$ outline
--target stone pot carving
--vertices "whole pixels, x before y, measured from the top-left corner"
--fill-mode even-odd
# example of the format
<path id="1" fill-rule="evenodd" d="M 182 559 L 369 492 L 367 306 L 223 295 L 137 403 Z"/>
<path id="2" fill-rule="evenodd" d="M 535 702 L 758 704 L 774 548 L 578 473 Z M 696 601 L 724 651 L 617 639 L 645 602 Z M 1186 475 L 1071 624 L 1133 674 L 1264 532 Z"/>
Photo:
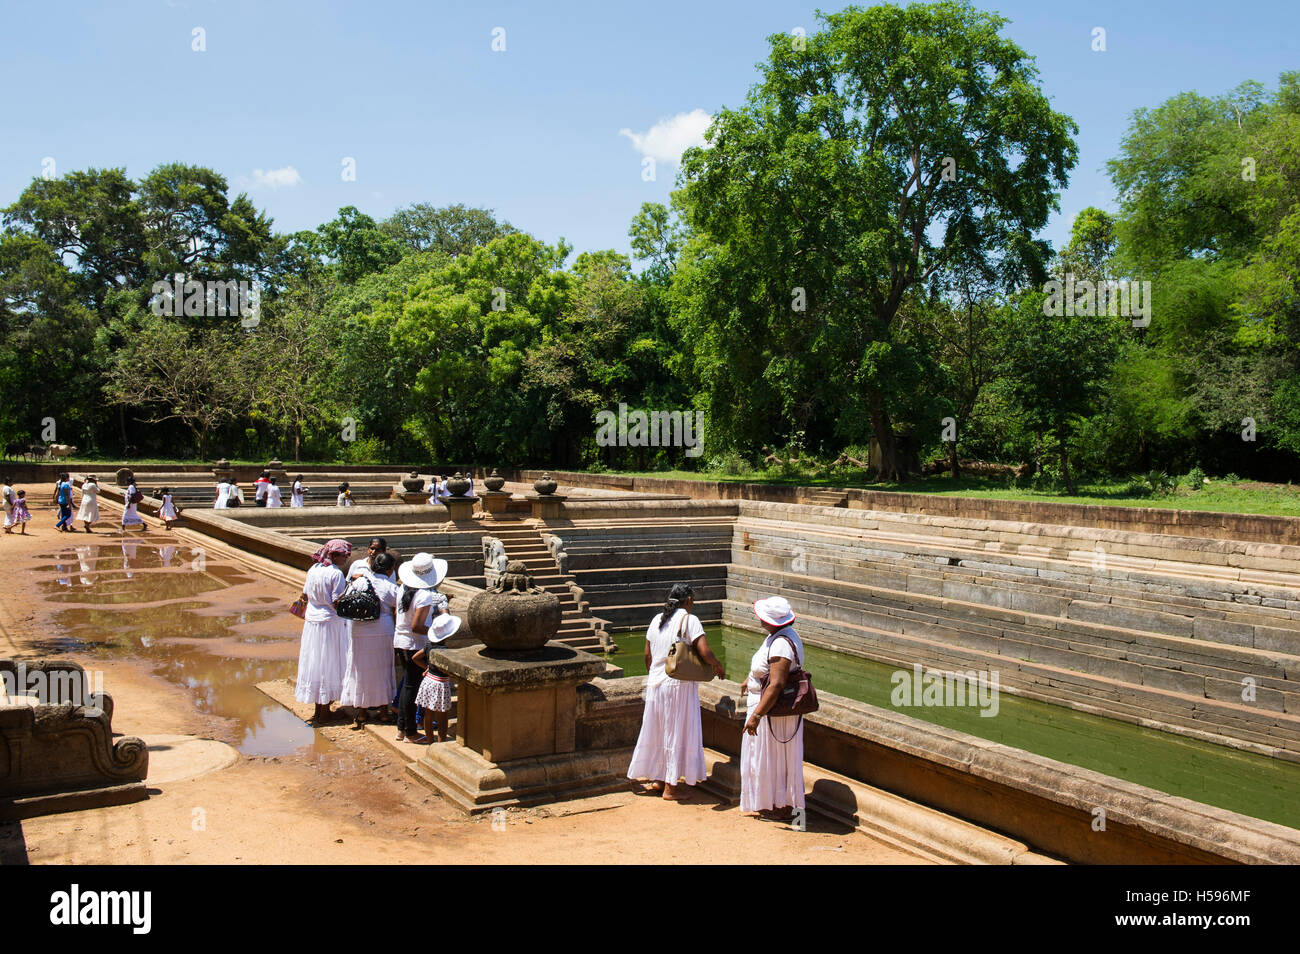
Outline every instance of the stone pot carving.
<path id="1" fill-rule="evenodd" d="M 267 468 L 269 470 L 273 473 L 284 469 L 284 464 L 278 459 L 273 459 L 268 463 Z"/>
<path id="2" fill-rule="evenodd" d="M 561 620 L 561 606 L 556 595 L 533 585 L 526 564 L 520 561 L 510 561 L 494 586 L 472 598 L 466 613 L 471 633 L 491 651 L 526 652 L 541 650 L 557 633 Z"/>
<path id="3" fill-rule="evenodd" d="M 548 473 L 544 473 L 542 477 L 537 479 L 534 483 L 534 488 L 539 495 L 547 495 L 554 494 L 558 486 L 557 482 L 551 478 Z"/>
<path id="4" fill-rule="evenodd" d="M 405 491 L 409 493 L 418 493 L 424 489 L 424 480 L 419 475 L 418 471 L 412 471 L 408 476 L 402 479 L 401 483 Z"/>
<path id="5" fill-rule="evenodd" d="M 472 484 L 462 473 L 458 472 L 450 479 L 446 481 L 447 492 L 454 497 L 464 497 Z"/>
<path id="6" fill-rule="evenodd" d="M 125 487 L 129 485 L 133 478 L 133 471 L 129 468 L 119 468 L 116 472 L 116 481 L 119 486 Z"/>
<path id="7" fill-rule="evenodd" d="M 505 479 L 499 475 L 497 469 L 493 468 L 491 474 L 484 479 L 484 483 L 488 491 L 496 492 L 500 492 L 505 483 Z"/>

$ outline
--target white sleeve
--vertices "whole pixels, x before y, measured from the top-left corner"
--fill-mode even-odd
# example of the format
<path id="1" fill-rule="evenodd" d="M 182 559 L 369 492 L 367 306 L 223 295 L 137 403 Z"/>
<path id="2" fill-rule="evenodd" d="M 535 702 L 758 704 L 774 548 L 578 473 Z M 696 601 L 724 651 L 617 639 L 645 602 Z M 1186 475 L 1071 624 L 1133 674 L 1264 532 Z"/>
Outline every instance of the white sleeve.
<path id="1" fill-rule="evenodd" d="M 791 640 L 782 637 L 778 637 L 773 639 L 769 647 L 769 659 L 776 657 L 788 659 L 792 664 L 797 663 L 797 657 L 795 651 L 793 650 Z"/>
<path id="2" fill-rule="evenodd" d="M 684 634 L 687 641 L 693 644 L 699 637 L 704 635 L 704 628 L 698 617 L 689 614 L 684 629 Z"/>

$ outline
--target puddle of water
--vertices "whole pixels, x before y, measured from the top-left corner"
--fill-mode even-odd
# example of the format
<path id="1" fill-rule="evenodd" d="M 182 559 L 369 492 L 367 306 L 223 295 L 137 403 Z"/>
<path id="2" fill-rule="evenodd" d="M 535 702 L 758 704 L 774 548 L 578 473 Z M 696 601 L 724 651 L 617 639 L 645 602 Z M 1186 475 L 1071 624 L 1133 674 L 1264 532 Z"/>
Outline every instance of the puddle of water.
<path id="1" fill-rule="evenodd" d="M 149 607 L 137 605 L 216 591 L 255 580 L 237 567 L 209 560 L 203 572 L 181 572 L 165 569 L 167 559 L 176 560 L 176 553 L 163 553 L 168 547 L 127 546 L 91 544 L 48 557 L 56 560 L 53 570 L 68 581 L 36 581 L 37 589 L 50 593 L 46 600 L 98 604 L 57 610 L 50 617 L 49 635 L 35 647 L 46 653 L 77 652 L 97 658 L 133 660 L 148 664 L 163 678 L 188 690 L 199 712 L 233 720 L 236 747 L 245 755 L 272 757 L 332 750 L 332 746 L 288 711 L 254 688 L 258 682 L 294 676 L 297 665 L 296 652 L 289 651 L 284 658 L 242 658 L 211 652 L 189 640 L 198 639 L 268 643 L 292 641 L 291 627 L 282 622 L 263 631 L 239 630 L 286 615 L 265 605 L 282 601 L 273 597 L 255 597 L 243 602 L 257 604 L 259 608 L 226 607 L 196 600 Z M 94 568 L 116 565 L 126 567 L 105 584 L 94 580 Z M 89 583 L 80 582 L 82 563 L 91 569 Z M 153 566 L 136 575 L 133 568 Z"/>
<path id="2" fill-rule="evenodd" d="M 36 590 L 47 595 L 47 601 L 110 604 L 153 602 L 188 597 L 222 588 L 225 584 L 208 573 L 175 571 L 168 571 L 134 574 L 130 570 L 124 579 L 101 582 L 91 574 L 70 571 L 65 575 L 59 575 L 55 580 L 35 582 Z"/>
<path id="3" fill-rule="evenodd" d="M 894 666 L 809 646 L 807 663 L 819 689 L 1040 755 L 1107 774 L 1161 791 L 1300 829 L 1300 765 L 1001 692 L 997 717 L 982 717 L 976 707 L 900 707 L 892 704 Z M 755 633 L 723 626 L 705 627 L 709 643 L 732 679 L 741 678 L 761 640 Z M 645 674 L 643 633 L 617 633 L 618 652 L 609 658 L 629 676 Z"/>

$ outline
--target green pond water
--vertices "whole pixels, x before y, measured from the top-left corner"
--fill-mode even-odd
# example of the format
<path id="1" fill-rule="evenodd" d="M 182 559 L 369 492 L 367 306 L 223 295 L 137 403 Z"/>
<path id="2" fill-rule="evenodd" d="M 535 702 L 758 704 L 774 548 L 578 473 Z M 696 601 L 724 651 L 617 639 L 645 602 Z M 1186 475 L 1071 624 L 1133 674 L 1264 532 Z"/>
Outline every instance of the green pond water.
<path id="1" fill-rule="evenodd" d="M 981 716 L 979 706 L 895 706 L 892 702 L 897 667 L 810 646 L 806 663 L 819 689 L 929 722 L 1189 799 L 1300 829 L 1300 765 L 1217 745 L 1000 692 L 996 716 Z M 743 678 L 761 636 L 731 627 L 706 627 L 708 641 L 733 680 Z M 628 632 L 614 636 L 620 651 L 609 658 L 630 676 L 645 674 L 644 634 Z"/>

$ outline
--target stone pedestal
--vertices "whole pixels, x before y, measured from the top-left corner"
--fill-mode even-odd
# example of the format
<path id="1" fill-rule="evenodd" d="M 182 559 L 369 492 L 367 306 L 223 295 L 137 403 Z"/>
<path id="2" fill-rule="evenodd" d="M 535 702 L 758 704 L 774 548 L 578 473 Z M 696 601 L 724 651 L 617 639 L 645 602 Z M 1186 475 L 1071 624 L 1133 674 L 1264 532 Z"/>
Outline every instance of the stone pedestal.
<path id="1" fill-rule="evenodd" d="M 288 474 L 284 464 L 278 459 L 270 460 L 265 468 L 268 472 L 270 477 L 276 478 L 277 482 L 280 486 L 284 486 L 288 480 Z"/>
<path id="2" fill-rule="evenodd" d="M 427 491 L 409 492 L 404 490 L 399 492 L 395 492 L 395 496 L 399 498 L 404 504 L 413 505 L 428 504 L 430 493 Z"/>
<path id="3" fill-rule="evenodd" d="M 605 673 L 604 659 L 551 640 L 541 651 L 514 654 L 492 653 L 479 646 L 456 649 L 430 649 L 431 662 L 451 675 L 457 686 L 457 741 L 431 745 L 425 755 L 408 770 L 433 786 L 468 813 L 512 805 L 531 805 L 622 789 L 627 783 L 617 763 L 606 751 L 579 751 L 576 744 L 577 686 Z"/>
<path id="4" fill-rule="evenodd" d="M 473 520 L 474 505 L 479 498 L 470 496 L 453 496 L 440 501 L 447 508 L 449 519 L 454 522 Z"/>
<path id="5" fill-rule="evenodd" d="M 488 490 L 483 492 L 480 497 L 483 509 L 490 517 L 497 518 L 505 514 L 511 496 L 509 492 Z"/>
<path id="6" fill-rule="evenodd" d="M 544 521 L 560 518 L 563 513 L 565 496 L 554 494 L 529 494 L 524 497 L 531 504 L 533 518 Z"/>

